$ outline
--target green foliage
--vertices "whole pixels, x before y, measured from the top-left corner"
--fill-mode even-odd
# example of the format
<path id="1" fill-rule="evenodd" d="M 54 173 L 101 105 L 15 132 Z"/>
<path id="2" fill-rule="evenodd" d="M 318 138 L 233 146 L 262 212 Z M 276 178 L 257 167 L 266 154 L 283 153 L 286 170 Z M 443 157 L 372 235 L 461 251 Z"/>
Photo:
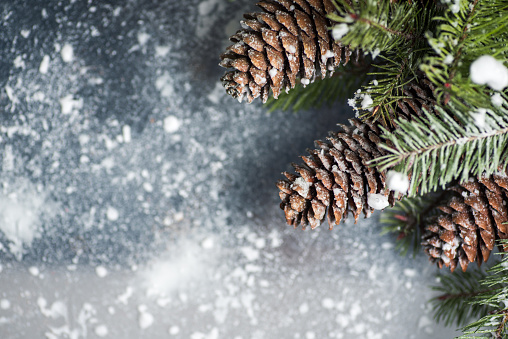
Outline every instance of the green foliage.
<path id="1" fill-rule="evenodd" d="M 506 169 L 508 162 L 508 110 L 502 107 L 495 111 L 487 110 L 478 113 L 477 119 L 484 119 L 484 127 L 479 126 L 471 117 L 456 111 L 454 117 L 446 111 L 438 107 L 439 116 L 425 113 L 425 118 L 415 118 L 411 121 L 401 119 L 397 121 L 398 128 L 391 132 L 384 129 L 384 137 L 388 142 L 381 146 L 388 151 L 387 155 L 374 159 L 372 163 L 380 167 L 380 169 L 394 168 L 410 175 L 412 179 L 409 192 L 409 196 L 426 193 L 441 188 L 455 180 L 464 181 L 471 176 L 490 175 L 502 168 Z M 454 106 L 449 104 L 453 111 Z"/>
<path id="2" fill-rule="evenodd" d="M 422 233 L 424 225 L 423 221 L 427 218 L 431 216 L 436 212 L 436 207 L 450 194 L 445 190 L 433 193 L 422 196 L 407 198 L 397 201 L 394 207 L 386 210 L 380 217 L 380 222 L 383 227 L 382 234 L 391 233 L 397 235 L 397 243 L 396 247 L 400 252 L 401 255 L 407 255 L 410 250 L 413 254 L 413 256 L 419 253 Z"/>
<path id="3" fill-rule="evenodd" d="M 330 105 L 339 100 L 343 100 L 352 95 L 354 88 L 358 88 L 361 84 L 366 82 L 369 77 L 368 72 L 370 66 L 370 62 L 362 62 L 361 65 L 354 66 L 350 63 L 341 69 L 337 69 L 333 76 L 325 79 L 318 79 L 306 86 L 299 84 L 288 92 L 282 92 L 276 100 L 271 95 L 266 104 L 270 113 L 278 109 L 285 110 L 290 109 L 294 111 L 309 109 L 313 107 L 320 107 L 324 105 Z"/>
<path id="4" fill-rule="evenodd" d="M 336 0 L 338 14 L 333 14 L 328 17 L 336 23 L 345 25 L 338 28 L 347 29 L 347 33 L 339 40 L 344 44 L 373 53 L 386 53 L 393 55 L 400 51 L 414 49 L 418 41 L 423 41 L 423 34 L 428 27 L 432 11 L 425 8 L 416 2 L 411 3 L 404 1 L 397 2 L 368 0 L 360 1 Z"/>
<path id="5" fill-rule="evenodd" d="M 337 23 L 332 29 L 332 33 L 342 32 L 346 34 L 340 38 L 340 43 L 371 53 L 374 60 L 377 71 L 370 74 L 376 78 L 377 82 L 362 87 L 362 94 L 355 96 L 357 109 L 361 111 L 360 115 L 364 118 L 381 119 L 386 126 L 391 124 L 390 110 L 395 111 L 396 101 L 402 99 L 402 86 L 416 78 L 415 74 L 425 55 L 430 49 L 424 35 L 426 31 L 431 30 L 433 26 L 432 18 L 439 11 L 433 6 L 423 6 L 419 3 L 402 1 L 398 2 L 369 0 L 352 2 L 345 0 L 336 0 L 338 13 L 330 16 L 331 20 Z M 373 102 L 366 106 L 364 100 L 366 93 Z"/>
<path id="6" fill-rule="evenodd" d="M 438 275 L 439 284 L 431 288 L 441 294 L 431 300 L 431 304 L 434 312 L 434 319 L 438 322 L 442 322 L 447 326 L 453 325 L 462 326 L 472 319 L 484 316 L 493 309 L 490 305 L 475 303 L 477 304 L 471 304 L 479 295 L 487 291 L 481 282 L 486 276 L 485 272 L 480 270 L 473 270 L 475 271 L 459 272 Z"/>
<path id="7" fill-rule="evenodd" d="M 434 51 L 426 56 L 421 68 L 427 76 L 437 87 L 437 94 L 439 99 L 445 102 L 452 101 L 462 112 L 466 111 L 462 105 L 466 102 L 477 108 L 490 108 L 490 91 L 487 91 L 485 86 L 472 83 L 469 77 L 469 68 L 472 62 L 482 55 L 488 54 L 500 60 L 508 60 L 508 0 L 477 0 L 471 1 L 459 0 L 457 5 L 453 5 L 441 16 L 434 18 L 438 26 L 435 33 L 427 33 L 428 42 Z"/>
<path id="8" fill-rule="evenodd" d="M 463 330 L 464 335 L 459 338 L 483 338 L 487 337 L 502 338 L 508 338 L 508 329 L 506 325 L 508 318 L 508 256 L 505 256 L 502 261 L 487 271 L 487 276 L 481 280 L 481 285 L 484 291 L 476 296 L 469 306 L 469 309 L 476 309 L 483 308 L 489 312 L 482 312 L 482 318 L 464 327 Z M 505 240 L 502 244 L 508 244 Z"/>

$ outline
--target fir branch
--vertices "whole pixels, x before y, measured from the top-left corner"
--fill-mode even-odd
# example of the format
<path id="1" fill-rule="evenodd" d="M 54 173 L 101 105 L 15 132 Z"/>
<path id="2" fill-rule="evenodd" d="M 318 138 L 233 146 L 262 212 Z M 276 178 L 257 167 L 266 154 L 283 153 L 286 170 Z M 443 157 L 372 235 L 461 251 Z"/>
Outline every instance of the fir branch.
<path id="1" fill-rule="evenodd" d="M 341 42 L 346 45 L 350 45 L 354 48 L 359 48 L 368 52 L 388 52 L 393 53 L 397 51 L 408 50 L 407 46 L 415 46 L 415 41 L 423 39 L 423 33 L 427 27 L 430 11 L 416 3 L 402 2 L 391 2 L 385 1 L 381 2 L 372 0 L 350 2 L 347 0 L 336 0 L 337 14 L 329 15 L 329 18 L 336 23 L 347 25 L 347 34 L 340 38 Z"/>
<path id="2" fill-rule="evenodd" d="M 282 92 L 277 99 L 270 97 L 265 105 L 268 107 L 268 111 L 272 112 L 278 109 L 296 111 L 309 109 L 313 107 L 321 107 L 325 105 L 330 105 L 339 100 L 344 100 L 351 95 L 351 90 L 358 87 L 367 82 L 370 77 L 369 71 L 372 67 L 370 61 L 364 59 L 359 65 L 349 64 L 341 68 L 336 70 L 333 76 L 323 79 L 318 78 L 313 82 L 306 86 L 299 84 L 293 89 L 287 92 Z"/>
<path id="3" fill-rule="evenodd" d="M 432 19 L 438 11 L 435 6 L 423 6 L 419 3 L 401 2 L 380 2 L 372 0 L 350 2 L 346 0 L 338 0 L 338 14 L 329 16 L 331 20 L 339 24 L 331 29 L 339 28 L 345 35 L 339 38 L 342 43 L 371 53 L 374 60 L 378 54 L 378 61 L 373 65 L 380 70 L 369 75 L 376 77 L 376 82 L 363 86 L 361 93 L 357 93 L 352 100 L 353 105 L 363 119 L 380 120 L 386 126 L 393 126 L 393 116 L 388 112 L 394 112 L 396 102 L 402 98 L 402 89 L 405 84 L 416 79 L 416 73 L 424 55 L 431 50 L 424 37 L 424 32 L 432 29 L 434 25 Z"/>
<path id="4" fill-rule="evenodd" d="M 464 339 L 469 338 L 478 338 L 493 337 L 499 339 L 504 338 L 508 338 L 508 329 L 506 326 L 508 319 L 508 306 L 507 302 L 508 292 L 508 256 L 505 256 L 501 262 L 497 264 L 487 271 L 487 275 L 480 281 L 482 287 L 484 291 L 475 296 L 470 305 L 470 309 L 482 307 L 489 311 L 483 315 L 480 319 L 466 326 L 462 329 L 464 334 L 458 338 Z M 502 240 L 501 245 L 505 247 L 508 243 L 506 240 Z M 483 334 L 480 336 L 477 334 Z"/>
<path id="5" fill-rule="evenodd" d="M 397 235 L 397 243 L 396 247 L 400 252 L 401 255 L 407 255 L 410 249 L 414 256 L 419 253 L 421 238 L 424 227 L 423 220 L 433 215 L 437 207 L 451 193 L 443 189 L 442 191 L 421 196 L 409 198 L 397 201 L 394 207 L 386 210 L 380 217 L 380 222 L 383 227 L 381 234 L 393 233 Z"/>
<path id="6" fill-rule="evenodd" d="M 413 77 L 403 82 L 402 80 L 408 77 L 407 58 L 400 62 L 380 56 L 380 58 L 384 59 L 386 63 L 374 66 L 385 71 L 383 72 L 374 72 L 370 74 L 380 79 L 373 83 L 363 87 L 372 101 L 371 109 L 366 109 L 362 107 L 360 116 L 364 119 L 376 120 L 382 118 L 385 126 L 391 125 L 391 121 L 388 120 L 390 116 L 390 110 L 395 111 L 396 102 L 402 98 L 402 92 L 404 85 L 414 80 L 417 77 Z"/>
<path id="7" fill-rule="evenodd" d="M 433 48 L 433 53 L 429 53 L 420 67 L 431 81 L 437 86 L 436 95 L 439 101 L 445 104 L 451 101 L 458 108 L 465 112 L 464 102 L 468 102 L 472 106 L 477 108 L 481 107 L 486 108 L 492 107 L 490 97 L 492 93 L 488 90 L 486 86 L 475 84 L 469 79 L 469 70 L 471 63 L 483 55 L 488 54 L 503 60 L 508 59 L 508 46 L 506 42 L 508 35 L 508 0 L 475 0 L 471 2 L 467 0 L 460 0 L 458 6 L 454 4 L 441 16 L 434 18 L 438 25 L 436 32 L 427 34 L 429 45 Z"/>
<path id="8" fill-rule="evenodd" d="M 415 118 L 411 121 L 398 119 L 398 128 L 391 132 L 385 129 L 383 137 L 388 141 L 381 146 L 390 153 L 380 157 L 370 162 L 384 170 L 391 167 L 411 175 L 412 180 L 408 196 L 415 196 L 418 190 L 422 193 L 433 191 L 440 187 L 443 188 L 449 183 L 456 180 L 465 181 L 471 176 L 490 175 L 496 171 L 506 169 L 508 156 L 508 111 L 501 107 L 495 114 L 491 111 L 486 110 L 480 113 L 484 121 L 484 127 L 476 125 L 472 119 L 456 110 L 454 118 L 440 107 L 435 107 L 440 116 L 432 115 L 425 111 L 425 119 Z"/>
<path id="9" fill-rule="evenodd" d="M 439 284 L 431 288 L 441 294 L 430 300 L 433 309 L 434 319 L 438 322 L 442 322 L 447 326 L 454 324 L 457 326 L 462 326 L 473 318 L 482 317 L 494 309 L 488 305 L 478 304 L 470 305 L 476 298 L 485 293 L 493 292 L 493 288 L 487 288 L 479 282 L 486 277 L 486 272 L 479 270 L 475 271 L 459 272 L 438 275 Z"/>

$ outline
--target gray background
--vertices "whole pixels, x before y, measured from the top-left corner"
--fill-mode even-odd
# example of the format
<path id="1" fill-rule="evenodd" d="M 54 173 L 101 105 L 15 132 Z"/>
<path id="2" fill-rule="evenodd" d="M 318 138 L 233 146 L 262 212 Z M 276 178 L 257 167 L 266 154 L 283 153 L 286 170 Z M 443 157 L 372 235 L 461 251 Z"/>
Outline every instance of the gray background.
<path id="1" fill-rule="evenodd" d="M 434 324 L 427 302 L 436 271 L 422 254 L 415 259 L 398 256 L 392 236 L 379 236 L 378 214 L 355 225 L 350 220 L 331 232 L 324 228 L 311 232 L 291 229 L 284 224 L 275 183 L 307 147 L 353 115 L 345 105 L 313 111 L 267 113 L 260 103 L 241 104 L 226 96 L 218 80 L 224 71 L 217 66 L 219 53 L 228 45 L 227 37 L 238 29 L 242 13 L 255 10 L 252 1 L 201 0 L 181 1 L 13 1 L 0 3 L 1 29 L 0 92 L 0 166 L 0 245 L 0 338 L 9 338 L 221 338 L 451 338 L 454 332 Z M 68 47 L 73 51 L 73 58 L 66 59 Z"/>

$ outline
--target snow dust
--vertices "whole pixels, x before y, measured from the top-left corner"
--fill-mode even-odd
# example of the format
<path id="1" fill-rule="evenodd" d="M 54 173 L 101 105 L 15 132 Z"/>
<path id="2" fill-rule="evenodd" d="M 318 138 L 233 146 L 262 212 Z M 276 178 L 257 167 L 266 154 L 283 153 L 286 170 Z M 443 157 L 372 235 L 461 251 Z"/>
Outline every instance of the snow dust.
<path id="1" fill-rule="evenodd" d="M 281 173 L 333 125 L 352 116 L 348 108 L 295 114 L 276 112 L 269 115 L 260 104 L 242 105 L 226 95 L 218 80 L 222 72 L 217 66 L 220 46 L 227 45 L 226 32 L 237 30 L 242 13 L 255 9 L 249 1 L 196 0 L 149 3 L 139 0 L 113 5 L 105 3 L 51 0 L 27 7 L 21 2 L 7 2 L 1 15 L 8 30 L 4 32 L 10 45 L 5 48 L 3 58 L 10 69 L 5 72 L 0 99 L 5 111 L 0 124 L 1 175 L 0 184 L 0 290 L 0 334 L 11 339 L 42 337 L 52 339 L 169 337 L 180 338 L 391 338 L 398 335 L 418 339 L 432 338 L 444 331 L 425 321 L 431 317 L 426 303 L 435 270 L 423 256 L 416 260 L 398 257 L 390 237 L 380 236 L 376 217 L 353 224 L 352 220 L 333 231 L 301 232 L 285 226 L 275 184 Z M 311 189 L 306 181 L 293 183 L 302 192 Z M 360 101 L 368 96 L 359 93 Z"/>

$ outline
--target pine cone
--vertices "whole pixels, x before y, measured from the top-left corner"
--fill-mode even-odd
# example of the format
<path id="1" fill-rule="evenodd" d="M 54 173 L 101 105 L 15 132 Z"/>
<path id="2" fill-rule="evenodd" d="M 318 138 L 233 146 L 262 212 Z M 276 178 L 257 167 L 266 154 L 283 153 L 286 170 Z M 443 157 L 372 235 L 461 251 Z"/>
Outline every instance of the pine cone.
<path id="1" fill-rule="evenodd" d="M 335 42 L 328 28 L 333 25 L 325 15 L 335 12 L 335 8 L 331 0 L 267 0 L 256 3 L 264 12 L 245 14 L 242 23 L 243 29 L 229 38 L 234 44 L 228 47 L 225 53 L 221 55 L 220 67 L 236 69 L 226 72 L 221 79 L 227 93 L 241 101 L 246 97 L 249 103 L 255 98 L 261 96 L 264 103 L 268 100 L 270 88 L 277 99 L 283 88 L 286 92 L 295 87 L 297 79 L 301 79 L 301 83 L 305 85 L 315 80 L 316 73 L 320 73 L 321 77 L 333 74 L 333 70 L 339 65 L 342 59 L 344 66 L 349 61 L 352 51 L 347 47 Z M 357 52 L 356 58 L 360 57 Z"/>
<path id="2" fill-rule="evenodd" d="M 441 213 L 428 220 L 423 237 L 422 244 L 431 261 L 436 263 L 441 269 L 444 265 L 454 271 L 458 263 L 465 272 L 469 263 L 476 261 L 479 265 L 488 259 L 497 239 L 508 239 L 508 223 L 508 210 L 506 204 L 508 200 L 508 176 L 495 174 L 490 177 L 484 177 L 480 179 L 472 178 L 467 182 L 448 188 L 457 193 L 443 206 L 439 207 Z"/>
<path id="3" fill-rule="evenodd" d="M 287 180 L 281 180 L 276 184 L 280 190 L 279 194 L 282 201 L 281 206 L 285 213 L 287 223 L 296 227 L 301 224 L 303 228 L 309 224 L 313 229 L 319 226 L 327 216 L 330 230 L 351 212 L 357 222 L 362 210 L 366 218 L 374 211 L 367 203 L 368 195 L 374 193 L 388 195 L 389 202 L 393 205 L 394 201 L 394 193 L 385 189 L 385 173 L 368 166 L 368 161 L 385 154 L 384 150 L 378 147 L 381 141 L 379 127 L 369 122 L 363 123 L 357 119 L 350 119 L 350 126 L 341 125 L 343 132 L 331 133 L 328 142 L 317 141 L 318 150 L 308 150 L 310 156 L 301 156 L 306 165 L 293 165 L 298 175 L 284 172 Z"/>

